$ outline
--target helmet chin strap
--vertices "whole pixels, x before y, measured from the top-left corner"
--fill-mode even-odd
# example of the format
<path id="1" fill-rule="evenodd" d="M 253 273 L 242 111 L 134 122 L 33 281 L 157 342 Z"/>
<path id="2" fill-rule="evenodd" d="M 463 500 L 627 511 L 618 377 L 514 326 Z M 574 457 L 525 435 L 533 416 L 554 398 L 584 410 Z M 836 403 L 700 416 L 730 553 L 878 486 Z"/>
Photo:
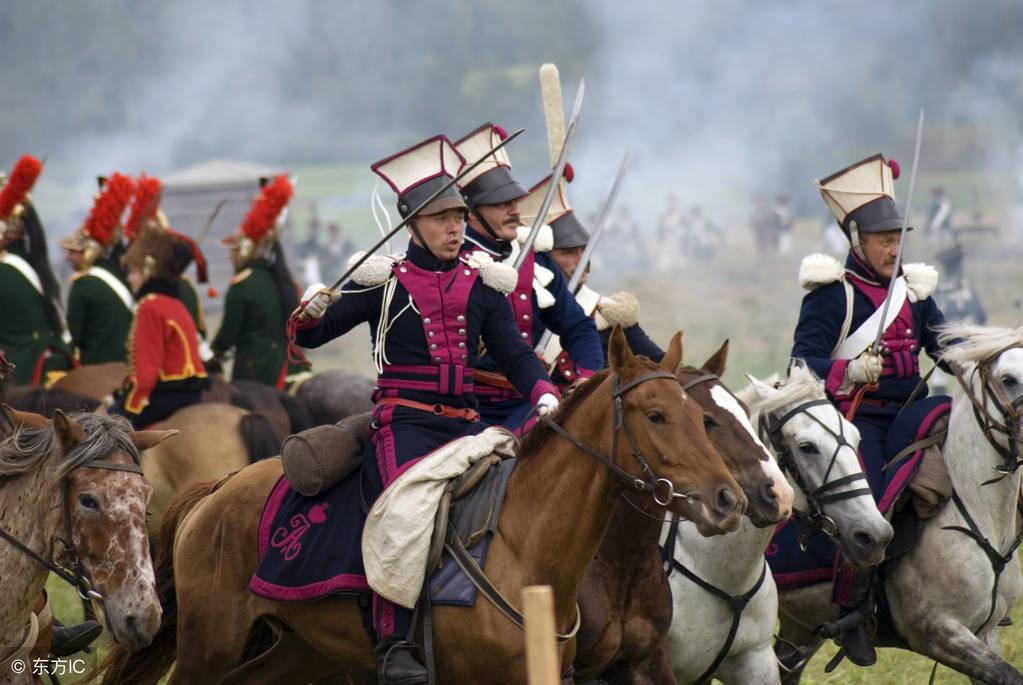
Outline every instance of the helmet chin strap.
<path id="1" fill-rule="evenodd" d="M 867 262 L 862 246 L 858 229 L 854 226 L 849 226 L 849 234 L 851 247 L 854 253 L 859 259 L 865 263 Z"/>
<path id="2" fill-rule="evenodd" d="M 437 262 L 443 262 L 429 247 L 427 243 L 423 238 L 415 221 L 411 220 L 408 225 L 411 230 L 418 241 L 419 245 Z"/>
<path id="3" fill-rule="evenodd" d="M 472 202 L 468 202 L 471 211 L 481 225 L 493 240 L 500 242 L 506 242 L 498 236 L 496 232 L 478 209 L 478 205 Z"/>

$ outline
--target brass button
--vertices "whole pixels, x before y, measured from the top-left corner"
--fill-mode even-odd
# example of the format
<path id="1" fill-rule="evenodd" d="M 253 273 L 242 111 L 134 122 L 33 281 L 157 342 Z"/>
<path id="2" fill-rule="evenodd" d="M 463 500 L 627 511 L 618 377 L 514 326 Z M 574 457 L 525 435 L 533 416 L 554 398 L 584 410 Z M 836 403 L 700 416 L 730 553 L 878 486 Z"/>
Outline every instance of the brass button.
<path id="1" fill-rule="evenodd" d="M 429 324 L 431 323 L 431 319 L 428 317 L 427 317 L 423 319 L 423 320 L 425 324 Z"/>
<path id="2" fill-rule="evenodd" d="M 466 269 L 463 272 L 465 276 L 469 276 L 470 274 L 470 270 Z"/>
<path id="3" fill-rule="evenodd" d="M 433 331 L 428 331 L 428 335 L 429 337 L 433 337 L 435 336 L 435 332 Z"/>
<path id="4" fill-rule="evenodd" d="M 524 293 L 519 294 L 520 300 L 524 300 L 523 301 L 527 299 L 527 295 Z"/>
<path id="5" fill-rule="evenodd" d="M 432 350 L 434 350 L 438 349 L 438 345 L 436 343 L 432 343 L 430 346 L 431 351 Z"/>
<path id="6" fill-rule="evenodd" d="M 400 267 L 399 270 L 402 273 L 407 273 L 407 268 L 405 267 Z"/>
<path id="7" fill-rule="evenodd" d="M 459 329 L 458 330 L 458 335 L 463 336 L 467 335 L 466 334 L 466 330 L 463 328 Z"/>
<path id="8" fill-rule="evenodd" d="M 528 314 L 524 314 L 521 318 L 525 321 L 529 321 L 530 320 L 530 316 Z"/>
<path id="9" fill-rule="evenodd" d="M 433 359 L 433 361 L 437 362 L 441 362 L 442 361 L 441 357 L 437 356 L 436 355 Z"/>
<path id="10" fill-rule="evenodd" d="M 464 322 L 465 320 L 465 316 L 460 314 L 456 317 L 458 322 Z"/>
<path id="11" fill-rule="evenodd" d="M 521 332 L 520 334 L 522 338 L 527 338 L 527 333 L 525 332 Z"/>
<path id="12" fill-rule="evenodd" d="M 458 347 L 464 349 L 466 346 L 465 342 L 459 342 L 458 345 Z"/>

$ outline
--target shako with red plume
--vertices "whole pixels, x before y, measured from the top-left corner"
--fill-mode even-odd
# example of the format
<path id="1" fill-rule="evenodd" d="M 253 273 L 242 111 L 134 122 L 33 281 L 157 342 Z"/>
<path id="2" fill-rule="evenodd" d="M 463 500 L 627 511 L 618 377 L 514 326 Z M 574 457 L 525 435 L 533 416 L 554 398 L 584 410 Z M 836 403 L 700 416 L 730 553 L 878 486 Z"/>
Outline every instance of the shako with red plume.
<path id="1" fill-rule="evenodd" d="M 6 221 L 20 213 L 20 207 L 27 197 L 41 173 L 43 165 L 41 161 L 30 155 L 25 155 L 20 158 L 6 182 L 0 191 L 0 221 Z"/>
<path id="2" fill-rule="evenodd" d="M 157 214 L 162 197 L 162 182 L 157 178 L 141 174 L 136 182 L 134 200 L 129 217 L 125 224 L 124 237 L 130 243 L 138 236 L 145 221 Z"/>
<path id="3" fill-rule="evenodd" d="M 225 245 L 238 248 L 243 259 L 264 257 L 267 250 L 277 239 L 277 230 L 282 214 L 293 196 L 294 188 L 290 179 L 285 173 L 276 176 L 264 185 L 259 195 L 254 200 L 239 229 L 220 242 Z"/>
<path id="4" fill-rule="evenodd" d="M 91 266 L 100 255 L 118 241 L 122 215 L 131 202 L 135 191 L 135 182 L 128 176 L 116 172 L 108 178 L 101 178 L 102 188 L 97 194 L 92 208 L 81 228 L 59 242 L 62 247 L 69 250 L 84 252 L 85 262 Z"/>

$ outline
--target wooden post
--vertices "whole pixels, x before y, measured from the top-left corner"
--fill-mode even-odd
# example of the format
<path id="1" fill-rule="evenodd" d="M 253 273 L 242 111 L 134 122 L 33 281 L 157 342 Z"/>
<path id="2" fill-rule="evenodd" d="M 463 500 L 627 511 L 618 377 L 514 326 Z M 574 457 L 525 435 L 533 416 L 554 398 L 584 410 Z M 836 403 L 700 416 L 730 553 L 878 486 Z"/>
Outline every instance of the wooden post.
<path id="1" fill-rule="evenodd" d="M 522 594 L 524 614 L 528 685 L 560 685 L 558 650 L 555 637 L 556 633 L 553 604 L 553 594 L 550 585 L 524 587 Z"/>

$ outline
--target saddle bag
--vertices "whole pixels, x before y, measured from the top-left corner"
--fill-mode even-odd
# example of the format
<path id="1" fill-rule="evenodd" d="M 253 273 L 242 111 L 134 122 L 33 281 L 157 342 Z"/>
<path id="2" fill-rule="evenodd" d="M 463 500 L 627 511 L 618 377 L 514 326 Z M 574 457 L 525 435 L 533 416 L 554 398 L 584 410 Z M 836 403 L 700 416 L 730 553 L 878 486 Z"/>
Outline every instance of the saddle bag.
<path id="1" fill-rule="evenodd" d="M 370 436 L 371 412 L 346 418 L 336 424 L 318 426 L 290 436 L 283 443 L 281 456 L 284 473 L 293 489 L 304 496 L 314 496 L 328 489 L 356 471 L 361 466 L 363 449 Z"/>

